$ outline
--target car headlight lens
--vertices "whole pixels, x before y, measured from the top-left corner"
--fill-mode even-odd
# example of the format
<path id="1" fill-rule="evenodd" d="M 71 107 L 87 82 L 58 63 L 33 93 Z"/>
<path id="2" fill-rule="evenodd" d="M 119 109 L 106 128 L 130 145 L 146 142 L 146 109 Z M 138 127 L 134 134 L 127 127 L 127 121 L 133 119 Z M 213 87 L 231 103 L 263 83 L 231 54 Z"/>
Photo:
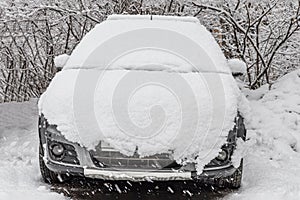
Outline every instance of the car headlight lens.
<path id="1" fill-rule="evenodd" d="M 227 159 L 228 155 L 227 151 L 223 149 L 219 152 L 219 155 L 215 158 L 220 161 L 225 161 Z"/>
<path id="2" fill-rule="evenodd" d="M 51 145 L 51 150 L 53 154 L 54 155 L 58 157 L 62 156 L 64 154 L 64 150 L 65 150 L 62 144 L 58 143 L 55 143 Z"/>

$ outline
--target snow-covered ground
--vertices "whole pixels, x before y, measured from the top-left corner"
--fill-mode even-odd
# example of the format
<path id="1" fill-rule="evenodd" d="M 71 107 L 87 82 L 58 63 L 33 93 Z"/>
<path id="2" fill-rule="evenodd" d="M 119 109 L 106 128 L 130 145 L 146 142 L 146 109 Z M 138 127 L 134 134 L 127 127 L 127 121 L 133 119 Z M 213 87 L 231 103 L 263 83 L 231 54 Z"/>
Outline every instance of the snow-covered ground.
<path id="1" fill-rule="evenodd" d="M 225 199 L 287 199 L 292 200 L 300 199 L 300 92 L 300 70 L 288 74 L 272 86 L 270 91 L 266 85 L 255 91 L 243 90 L 248 97 L 252 108 L 252 119 L 247 121 L 248 129 L 248 136 L 249 140 L 247 144 L 248 153 L 245 158 L 245 162 L 243 183 L 241 189 L 226 196 Z M 48 185 L 42 182 L 38 166 L 37 137 L 37 107 L 36 100 L 24 103 L 12 103 L 0 104 L 0 187 L 0 199 L 65 199 L 63 195 L 51 192 Z"/>
<path id="2" fill-rule="evenodd" d="M 255 91 L 244 91 L 250 101 L 252 110 L 252 119 L 248 124 L 248 136 L 250 139 L 248 142 L 248 153 L 245 159 L 244 177 L 242 187 L 237 193 L 227 196 L 226 199 L 270 199 L 274 200 L 281 199 L 296 200 L 300 199 L 300 69 L 283 77 L 274 84 L 272 86 L 270 91 L 268 86 L 264 86 Z"/>
<path id="3" fill-rule="evenodd" d="M 0 200 L 14 200 L 21 199 L 25 200 L 42 199 L 48 200 L 52 199 L 54 200 L 65 199 L 64 196 L 54 192 L 50 192 L 49 185 L 42 183 L 38 162 L 38 146 L 37 123 L 37 104 L 36 100 L 32 100 L 25 103 L 10 103 L 0 104 L 0 163 Z"/>

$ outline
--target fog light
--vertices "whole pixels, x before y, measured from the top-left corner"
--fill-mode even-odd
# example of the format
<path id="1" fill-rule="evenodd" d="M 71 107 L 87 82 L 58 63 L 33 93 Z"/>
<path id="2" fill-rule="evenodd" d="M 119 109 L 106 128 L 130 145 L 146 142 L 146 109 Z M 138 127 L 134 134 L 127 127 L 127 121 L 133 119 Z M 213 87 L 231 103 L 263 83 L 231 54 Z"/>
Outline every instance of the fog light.
<path id="1" fill-rule="evenodd" d="M 53 154 L 54 155 L 58 157 L 62 156 L 64 152 L 65 149 L 64 148 L 62 144 L 56 143 L 51 145 L 51 150 Z"/>
<path id="2" fill-rule="evenodd" d="M 227 151 L 226 151 L 222 149 L 219 153 L 219 154 L 216 158 L 217 160 L 224 161 L 227 159 L 228 155 Z"/>

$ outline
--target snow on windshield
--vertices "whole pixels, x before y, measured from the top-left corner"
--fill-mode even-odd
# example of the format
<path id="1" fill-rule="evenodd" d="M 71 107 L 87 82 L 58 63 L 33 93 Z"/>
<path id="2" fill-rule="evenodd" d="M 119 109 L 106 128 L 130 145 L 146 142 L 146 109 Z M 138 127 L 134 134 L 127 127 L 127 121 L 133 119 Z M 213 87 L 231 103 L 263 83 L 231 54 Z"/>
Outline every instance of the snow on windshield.
<path id="1" fill-rule="evenodd" d="M 161 65 L 169 64 L 167 71 L 186 72 L 195 71 L 196 66 L 197 71 L 213 71 L 230 73 L 226 60 L 221 50 L 210 33 L 199 22 L 197 18 L 184 18 L 180 21 L 176 18 L 161 16 L 153 17 L 153 21 L 142 17 L 138 17 L 139 20 L 132 20 L 126 19 L 118 20 L 120 16 L 113 16 L 111 20 L 107 20 L 98 25 L 84 37 L 74 50 L 64 69 L 107 69 L 121 68 L 123 67 L 127 69 L 130 67 L 128 61 L 135 62 L 132 64 L 141 64 L 144 60 L 148 64 L 155 63 Z M 117 66 L 112 66 L 115 60 L 120 56 L 125 57 L 124 55 L 128 56 L 125 61 L 125 66 L 120 65 L 121 61 Z M 177 56 L 185 57 L 189 56 L 190 66 L 192 61 L 193 68 L 178 60 Z M 207 56 L 214 62 L 215 68 L 210 68 L 211 65 L 205 61 Z M 149 67 L 145 70 L 167 70 L 164 68 L 159 68 L 155 67 L 151 69 Z M 142 65 L 132 65 L 132 69 L 138 69 Z"/>
<path id="2" fill-rule="evenodd" d="M 110 66 L 107 70 L 117 69 L 122 70 L 122 69 L 131 70 L 157 71 L 176 72 L 196 72 L 199 70 L 186 61 L 171 53 L 162 50 L 154 49 L 143 49 L 136 51 L 130 52 L 123 56 L 118 59 L 113 63 Z"/>

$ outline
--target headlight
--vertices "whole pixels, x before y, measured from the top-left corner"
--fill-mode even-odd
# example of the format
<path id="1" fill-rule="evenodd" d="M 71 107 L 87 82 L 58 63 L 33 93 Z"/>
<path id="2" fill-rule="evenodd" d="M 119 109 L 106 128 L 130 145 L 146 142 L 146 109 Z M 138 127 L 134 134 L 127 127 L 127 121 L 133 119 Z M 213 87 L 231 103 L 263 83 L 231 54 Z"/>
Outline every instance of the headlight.
<path id="1" fill-rule="evenodd" d="M 62 144 L 58 143 L 53 143 L 50 148 L 54 156 L 61 157 L 64 153 L 65 148 L 64 148 Z"/>
<path id="2" fill-rule="evenodd" d="M 49 155 L 52 160 L 70 164 L 80 164 L 75 147 L 70 144 L 69 144 L 48 139 L 47 142 L 48 147 Z"/>

